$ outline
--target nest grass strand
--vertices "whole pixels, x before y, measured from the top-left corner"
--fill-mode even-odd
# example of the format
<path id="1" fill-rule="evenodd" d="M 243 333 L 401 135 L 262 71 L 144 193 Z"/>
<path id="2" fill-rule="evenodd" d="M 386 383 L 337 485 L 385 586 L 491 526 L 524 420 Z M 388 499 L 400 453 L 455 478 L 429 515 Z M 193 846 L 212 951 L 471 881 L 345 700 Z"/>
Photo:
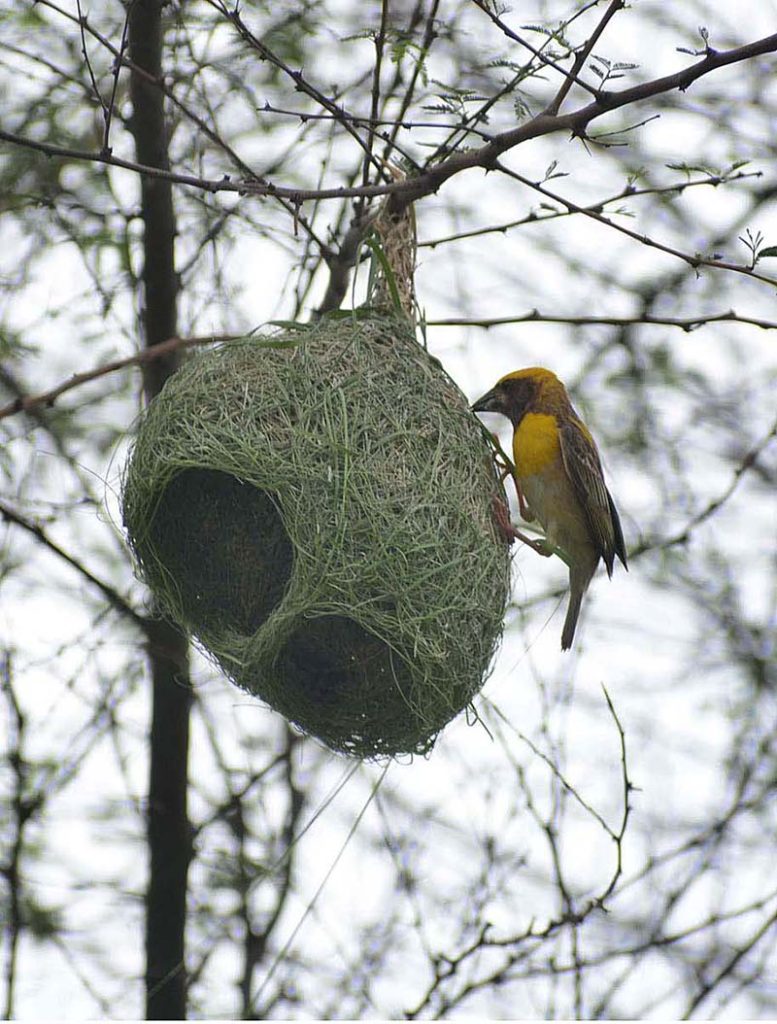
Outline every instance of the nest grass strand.
<path id="1" fill-rule="evenodd" d="M 482 686 L 501 632 L 509 585 L 509 552 L 493 523 L 492 502 L 499 489 L 488 445 L 460 390 L 416 341 L 408 323 L 398 316 L 354 313 L 283 330 L 273 336 L 242 339 L 192 357 L 168 382 L 143 416 L 125 472 L 122 513 L 139 570 L 167 615 L 193 634 L 231 679 L 335 750 L 363 758 L 428 751 L 441 728 L 471 701 Z"/>

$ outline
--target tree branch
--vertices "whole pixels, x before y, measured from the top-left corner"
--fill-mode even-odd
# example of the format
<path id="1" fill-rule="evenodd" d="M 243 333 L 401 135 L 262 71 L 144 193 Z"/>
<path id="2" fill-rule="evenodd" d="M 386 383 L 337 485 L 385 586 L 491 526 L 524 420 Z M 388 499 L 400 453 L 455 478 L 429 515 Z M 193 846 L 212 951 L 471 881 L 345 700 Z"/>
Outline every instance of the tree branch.
<path id="1" fill-rule="evenodd" d="M 688 333 L 710 323 L 727 322 L 740 323 L 758 327 L 767 330 L 777 329 L 777 322 L 738 314 L 733 310 L 718 313 L 702 314 L 696 317 L 667 317 L 657 316 L 647 313 L 629 317 L 603 316 L 568 316 L 542 313 L 535 309 L 527 313 L 513 316 L 486 318 L 456 318 L 428 319 L 424 322 L 430 327 L 457 326 L 477 327 L 487 329 L 498 326 L 525 323 L 558 323 L 579 326 L 593 326 L 602 325 L 623 327 L 628 326 L 656 325 L 677 327 Z"/>
<path id="2" fill-rule="evenodd" d="M 629 553 L 630 558 L 636 558 L 648 551 L 656 549 L 660 550 L 688 543 L 695 529 L 712 517 L 731 497 L 739 486 L 744 475 L 753 468 L 762 453 L 777 437 L 777 418 L 770 429 L 740 460 L 727 487 L 716 497 L 712 499 L 688 521 L 685 527 L 665 539 L 645 540 Z"/>
<path id="3" fill-rule="evenodd" d="M 551 103 L 546 109 L 546 113 L 553 114 L 557 113 L 597 42 L 603 33 L 607 25 L 614 15 L 625 6 L 624 0 L 612 0 L 604 15 L 589 39 L 576 54 L 573 67 Z"/>
<path id="4" fill-rule="evenodd" d="M 693 269 L 697 269 L 702 266 L 738 273 L 777 287 L 777 279 L 757 273 L 751 265 L 742 265 L 705 257 L 698 253 L 692 255 L 658 241 L 649 236 L 630 229 L 613 221 L 590 207 L 583 207 L 548 189 L 540 182 L 535 182 L 497 162 L 494 167 L 506 175 L 555 202 L 559 203 L 572 212 L 581 214 L 606 226 L 644 245 L 680 259 Z"/>
<path id="5" fill-rule="evenodd" d="M 574 112 L 565 115 L 541 113 L 520 126 L 497 135 L 482 147 L 456 153 L 415 177 L 373 185 L 309 189 L 286 187 L 267 181 L 246 180 L 233 182 L 227 175 L 220 179 L 211 179 L 127 160 L 111 155 L 58 146 L 30 139 L 0 128 L 0 140 L 56 157 L 102 163 L 127 169 L 148 177 L 156 177 L 167 181 L 213 193 L 230 192 L 246 196 L 284 198 L 296 204 L 318 199 L 369 198 L 392 194 L 406 204 L 438 191 L 447 180 L 466 170 L 476 168 L 492 170 L 501 155 L 528 140 L 564 131 L 581 138 L 592 121 L 619 108 L 677 89 L 685 90 L 697 80 L 719 68 L 777 51 L 777 33 L 727 51 L 710 51 L 702 60 L 679 72 L 616 92 L 600 92 L 595 100 Z M 346 116 L 342 124 L 350 123 Z"/>
<path id="6" fill-rule="evenodd" d="M 42 6 L 46 6 L 61 16 L 78 24 L 82 32 L 88 33 L 113 55 L 115 64 L 113 91 L 107 113 L 102 154 L 110 156 L 109 140 L 110 122 L 112 116 L 120 68 L 124 67 L 159 91 L 216 146 L 226 155 L 237 170 L 248 180 L 265 181 L 263 177 L 255 172 L 204 118 L 178 97 L 176 93 L 167 83 L 162 75 L 155 76 L 126 56 L 127 33 L 129 24 L 129 5 L 121 42 L 118 48 L 91 24 L 86 16 L 79 19 L 50 0 L 37 0 Z M 292 202 L 279 198 L 279 203 L 292 215 L 315 242 L 324 256 L 329 252 L 329 248 L 315 233 L 307 220 Z M 148 168 L 149 172 L 158 168 Z"/>
<path id="7" fill-rule="evenodd" d="M 51 406 L 63 394 L 84 384 L 119 370 L 135 365 L 144 365 L 160 358 L 166 358 L 182 349 L 230 340 L 238 336 L 229 334 L 215 334 L 188 338 L 174 337 L 143 349 L 131 356 L 109 362 L 73 375 L 67 380 L 44 392 L 34 395 L 17 398 L 0 409 L 0 419 L 31 410 L 42 405 Z"/>
<path id="8" fill-rule="evenodd" d="M 553 114 L 557 113 L 560 104 L 572 84 L 576 84 L 589 93 L 595 95 L 597 89 L 578 78 L 583 62 L 576 59 L 572 69 L 566 70 L 555 61 L 542 52 L 541 48 L 534 47 L 530 43 L 507 26 L 497 11 L 495 4 L 493 10 L 491 5 L 484 0 L 472 0 L 482 10 L 507 38 L 525 48 L 546 67 L 551 68 L 563 77 L 564 81 L 559 91 L 561 99 L 557 97 L 546 109 L 546 113 Z M 622 6 L 621 0 L 614 1 Z"/>
<path id="9" fill-rule="evenodd" d="M 148 660 L 152 686 L 149 763 L 147 831 L 149 870 L 145 901 L 145 963 L 146 1015 L 147 1019 L 187 1019 L 187 975 L 185 961 L 188 877 L 192 851 L 188 806 L 188 774 L 191 691 L 187 638 L 171 624 L 160 619 L 149 622 Z M 143 299 L 142 322 L 145 346 L 152 346 L 177 336 L 177 297 L 179 285 L 175 262 L 176 221 L 171 182 L 143 175 L 141 182 L 141 215 L 143 223 Z M 168 134 L 162 93 L 155 83 L 162 79 L 164 39 L 162 16 L 164 0 L 134 0 L 129 16 L 129 50 L 132 62 L 145 73 L 130 73 L 131 129 L 139 162 L 169 174 Z M 153 399 L 179 364 L 180 348 L 171 348 L 163 357 L 143 363 L 146 399 Z"/>
<path id="10" fill-rule="evenodd" d="M 705 186 L 716 188 L 723 184 L 727 184 L 753 178 L 763 178 L 763 171 L 744 172 L 732 170 L 662 186 L 649 186 L 638 188 L 631 184 L 625 185 L 618 193 L 589 204 L 582 209 L 600 214 L 605 208 L 623 200 L 645 196 L 677 196 L 689 189 Z M 503 234 L 517 227 L 565 218 L 576 215 L 577 210 L 565 208 L 558 210 L 543 208 L 541 214 L 534 211 L 516 220 L 454 233 L 449 235 L 418 242 L 418 249 L 427 248 L 433 249 L 443 244 L 491 234 Z M 625 214 L 624 209 L 615 209 L 614 214 Z"/>
<path id="11" fill-rule="evenodd" d="M 92 585 L 96 587 L 113 607 L 140 627 L 145 633 L 148 629 L 149 622 L 141 615 L 111 586 L 96 576 L 80 562 L 51 539 L 40 525 L 31 521 L 5 503 L 0 499 L 0 515 L 7 521 L 14 524 L 33 536 L 50 551 L 73 568 Z"/>

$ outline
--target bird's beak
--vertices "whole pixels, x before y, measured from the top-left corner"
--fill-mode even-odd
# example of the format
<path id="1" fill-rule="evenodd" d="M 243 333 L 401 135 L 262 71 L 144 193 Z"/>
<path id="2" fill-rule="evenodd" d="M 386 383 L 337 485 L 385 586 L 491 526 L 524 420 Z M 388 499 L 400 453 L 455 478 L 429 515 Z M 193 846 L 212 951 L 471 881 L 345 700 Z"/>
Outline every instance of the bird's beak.
<path id="1" fill-rule="evenodd" d="M 471 408 L 475 412 L 500 412 L 498 399 L 494 388 L 483 395 L 473 403 Z"/>

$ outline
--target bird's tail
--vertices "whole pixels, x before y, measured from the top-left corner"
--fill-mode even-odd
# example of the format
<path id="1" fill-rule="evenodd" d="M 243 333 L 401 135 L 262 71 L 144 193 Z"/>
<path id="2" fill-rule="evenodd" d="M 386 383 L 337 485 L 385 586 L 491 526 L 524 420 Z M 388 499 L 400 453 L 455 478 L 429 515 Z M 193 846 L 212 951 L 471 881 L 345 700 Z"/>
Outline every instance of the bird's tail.
<path id="1" fill-rule="evenodd" d="M 598 560 L 598 556 L 591 562 L 570 570 L 570 593 L 568 606 L 561 639 L 561 649 L 567 651 L 572 645 L 583 597 L 594 574 Z"/>
<path id="2" fill-rule="evenodd" d="M 571 648 L 581 607 L 584 590 L 573 586 L 570 592 L 569 602 L 561 638 L 561 649 L 565 651 Z"/>

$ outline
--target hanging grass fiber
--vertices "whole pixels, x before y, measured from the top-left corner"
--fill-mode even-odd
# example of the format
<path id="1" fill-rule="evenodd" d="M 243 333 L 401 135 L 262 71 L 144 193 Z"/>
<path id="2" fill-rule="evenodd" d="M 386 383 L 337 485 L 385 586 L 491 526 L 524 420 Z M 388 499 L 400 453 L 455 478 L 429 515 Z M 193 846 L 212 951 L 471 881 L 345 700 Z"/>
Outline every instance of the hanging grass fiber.
<path id="1" fill-rule="evenodd" d="M 441 728 L 470 702 L 481 687 L 500 636 L 509 584 L 509 550 L 493 524 L 492 497 L 500 491 L 486 440 L 461 391 L 416 341 L 404 318 L 360 312 L 228 343 L 190 358 L 170 379 L 142 418 L 124 474 L 123 518 L 139 571 L 165 613 L 193 635 L 232 680 L 335 750 L 363 758 L 428 751 Z"/>

